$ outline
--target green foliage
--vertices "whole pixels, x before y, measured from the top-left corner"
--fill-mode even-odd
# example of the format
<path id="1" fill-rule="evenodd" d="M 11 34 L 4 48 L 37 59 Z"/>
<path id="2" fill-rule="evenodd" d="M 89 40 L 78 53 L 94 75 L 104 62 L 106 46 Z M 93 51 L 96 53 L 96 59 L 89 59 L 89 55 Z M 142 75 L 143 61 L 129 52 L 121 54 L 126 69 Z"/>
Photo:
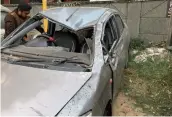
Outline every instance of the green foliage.
<path id="1" fill-rule="evenodd" d="M 133 50 L 144 50 L 146 48 L 144 42 L 144 41 L 139 38 L 133 38 L 135 39 L 131 39 L 130 45 L 130 49 Z"/>
<path id="2" fill-rule="evenodd" d="M 145 62 L 143 62 L 137 63 L 133 61 L 134 57 L 130 60 L 129 64 L 129 68 L 126 70 L 125 75 L 125 83 L 124 92 L 126 93 L 134 99 L 136 100 L 136 106 L 142 107 L 143 109 L 147 114 L 159 116 L 168 116 L 172 115 L 172 56 L 170 53 L 169 56 L 165 59 L 161 59 L 158 57 L 153 60 L 149 59 Z M 133 41 L 137 43 L 135 43 L 133 48 L 139 48 L 137 47 L 143 44 L 137 41 Z"/>

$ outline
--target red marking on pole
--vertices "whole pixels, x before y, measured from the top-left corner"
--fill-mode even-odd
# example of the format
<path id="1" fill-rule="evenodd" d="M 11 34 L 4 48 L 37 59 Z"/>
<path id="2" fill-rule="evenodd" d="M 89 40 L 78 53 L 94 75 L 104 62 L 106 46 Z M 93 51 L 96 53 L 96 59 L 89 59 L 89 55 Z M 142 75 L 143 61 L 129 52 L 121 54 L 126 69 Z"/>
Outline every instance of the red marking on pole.
<path id="1" fill-rule="evenodd" d="M 10 4 L 10 0 L 4 0 L 4 4 Z"/>
<path id="2" fill-rule="evenodd" d="M 112 84 L 113 80 L 111 78 L 110 80 L 110 84 Z"/>
<path id="3" fill-rule="evenodd" d="M 29 3 L 31 1 L 29 0 L 25 0 L 25 3 Z"/>
<path id="4" fill-rule="evenodd" d="M 64 0 L 64 2 L 71 2 L 73 0 Z"/>

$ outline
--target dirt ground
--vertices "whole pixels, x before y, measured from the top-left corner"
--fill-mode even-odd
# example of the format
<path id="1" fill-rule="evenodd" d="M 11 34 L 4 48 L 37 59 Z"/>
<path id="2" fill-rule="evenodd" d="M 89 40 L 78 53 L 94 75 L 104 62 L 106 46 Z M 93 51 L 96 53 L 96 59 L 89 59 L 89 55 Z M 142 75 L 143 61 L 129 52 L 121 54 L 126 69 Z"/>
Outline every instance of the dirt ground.
<path id="1" fill-rule="evenodd" d="M 135 105 L 135 101 L 134 101 L 130 98 L 125 95 L 123 94 L 125 93 L 120 92 L 122 93 L 119 93 L 115 102 L 114 103 L 113 108 L 114 106 L 113 112 L 113 116 L 145 116 L 147 115 L 143 113 L 141 108 L 138 108 L 133 105 Z"/>

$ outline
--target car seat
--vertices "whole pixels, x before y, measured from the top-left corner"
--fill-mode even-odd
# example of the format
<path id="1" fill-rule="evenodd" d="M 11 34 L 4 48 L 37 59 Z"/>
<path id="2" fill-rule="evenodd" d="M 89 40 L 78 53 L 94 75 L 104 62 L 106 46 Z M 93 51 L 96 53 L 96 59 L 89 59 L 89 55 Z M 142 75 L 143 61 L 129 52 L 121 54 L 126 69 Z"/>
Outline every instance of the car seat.
<path id="1" fill-rule="evenodd" d="M 68 32 L 66 32 L 56 31 L 54 34 L 54 38 L 56 41 L 55 42 L 56 46 L 64 47 L 65 48 L 69 48 L 70 53 L 71 52 L 75 52 L 77 47 L 77 43 L 78 43 L 76 38 L 78 37 L 75 37 L 72 33 Z"/>
<path id="2" fill-rule="evenodd" d="M 82 45 L 80 53 L 81 52 L 82 53 L 91 54 L 92 46 L 93 41 L 91 39 L 87 39 L 86 37 L 85 41 L 87 41 L 83 44 Z"/>
<path id="3" fill-rule="evenodd" d="M 50 43 L 49 43 L 47 39 L 43 37 L 38 37 L 34 39 L 29 41 L 25 44 L 24 45 L 28 47 L 42 47 L 55 46 L 54 44 Z"/>

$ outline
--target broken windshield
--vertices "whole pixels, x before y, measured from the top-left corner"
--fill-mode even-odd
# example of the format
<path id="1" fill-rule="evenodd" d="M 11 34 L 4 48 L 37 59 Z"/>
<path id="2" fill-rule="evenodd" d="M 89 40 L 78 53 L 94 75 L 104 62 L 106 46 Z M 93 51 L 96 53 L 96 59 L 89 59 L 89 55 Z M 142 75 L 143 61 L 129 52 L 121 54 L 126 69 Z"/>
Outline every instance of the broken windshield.
<path id="1" fill-rule="evenodd" d="M 13 36 L 17 34 L 24 29 L 35 22 L 38 21 L 42 20 L 43 17 L 39 15 L 37 15 L 29 19 L 24 23 L 22 24 L 17 28 L 9 35 L 3 40 L 2 39 L 1 46 L 3 46 L 8 40 L 12 39 Z"/>
<path id="2" fill-rule="evenodd" d="M 38 15 L 37 15 L 32 18 L 31 18 L 14 31 L 11 35 L 6 38 L 3 44 L 4 49 L 1 48 L 1 53 L 5 54 L 9 54 L 13 56 L 22 56 L 28 58 L 35 58 L 35 57 L 39 59 L 43 57 L 43 58 L 48 57 L 49 59 L 53 59 L 61 57 L 64 58 L 69 58 L 75 55 L 75 56 L 80 59 L 73 61 L 78 63 L 82 63 L 84 60 L 86 65 L 91 64 L 90 61 L 90 57 L 93 58 L 92 56 L 92 52 L 93 36 L 94 28 L 92 27 L 85 29 L 80 30 L 78 31 L 74 31 L 56 22 L 52 21 L 48 19 L 48 28 L 47 32 L 39 33 L 41 32 L 35 31 L 36 27 L 41 26 L 43 29 L 43 20 L 45 17 Z M 27 40 L 24 40 L 25 35 L 27 35 Z M 68 62 L 70 61 L 67 59 L 67 63 Z"/>

